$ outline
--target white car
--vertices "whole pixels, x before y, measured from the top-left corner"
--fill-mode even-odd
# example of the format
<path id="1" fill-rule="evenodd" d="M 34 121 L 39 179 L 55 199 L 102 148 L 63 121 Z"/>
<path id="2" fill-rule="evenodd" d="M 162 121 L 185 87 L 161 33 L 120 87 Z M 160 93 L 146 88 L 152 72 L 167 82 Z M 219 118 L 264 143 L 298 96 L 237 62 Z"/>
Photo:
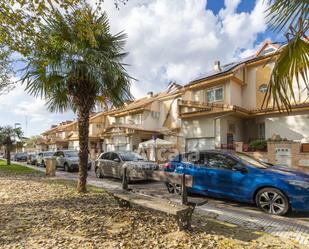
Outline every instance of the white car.
<path id="1" fill-rule="evenodd" d="M 102 153 L 99 157 L 95 162 L 95 169 L 96 177 L 101 178 L 106 176 L 109 177 L 113 177 L 121 179 L 123 174 L 123 168 L 125 167 L 129 169 L 129 171 L 135 170 L 136 171 L 154 170 L 158 170 L 159 166 L 157 163 L 151 162 L 134 152 L 128 151 L 121 152 L 110 152 Z M 137 180 L 131 178 L 128 180 Z M 137 178 L 140 179 L 142 178 Z"/>

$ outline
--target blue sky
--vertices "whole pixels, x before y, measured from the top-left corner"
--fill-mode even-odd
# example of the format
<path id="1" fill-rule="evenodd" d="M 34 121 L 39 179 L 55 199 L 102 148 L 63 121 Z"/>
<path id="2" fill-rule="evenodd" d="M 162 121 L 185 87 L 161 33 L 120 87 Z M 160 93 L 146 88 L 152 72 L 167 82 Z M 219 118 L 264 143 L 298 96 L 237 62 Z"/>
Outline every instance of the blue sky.
<path id="1" fill-rule="evenodd" d="M 279 39 L 276 35 L 272 35 L 267 26 L 264 12 L 267 7 L 267 1 L 263 0 L 207 0 L 131 0 L 119 10 L 115 10 L 112 0 L 107 0 L 103 5 L 109 17 L 113 33 L 124 30 L 128 36 L 126 50 L 130 53 L 125 62 L 129 64 L 128 72 L 139 81 L 132 82 L 132 93 L 139 98 L 149 91 L 159 92 L 166 89 L 168 82 L 173 81 L 184 84 L 211 69 L 214 60 L 219 60 L 224 64 L 252 54 L 256 51 L 263 40 L 267 38 L 274 40 Z M 34 98 L 24 93 L 23 87 L 19 85 L 7 95 L 0 96 L 0 125 L 13 125 L 20 122 L 27 136 L 38 134 L 49 128 L 52 124 L 56 124 L 64 120 L 71 120 L 76 117 L 71 111 L 63 114 L 49 112 L 44 105 L 44 100 Z"/>

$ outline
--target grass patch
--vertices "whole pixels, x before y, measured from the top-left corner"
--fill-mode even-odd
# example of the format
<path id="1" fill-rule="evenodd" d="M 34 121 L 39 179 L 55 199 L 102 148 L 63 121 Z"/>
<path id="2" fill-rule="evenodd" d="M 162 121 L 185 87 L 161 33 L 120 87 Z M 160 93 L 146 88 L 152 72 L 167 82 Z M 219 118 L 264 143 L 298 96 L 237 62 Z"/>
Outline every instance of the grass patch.
<path id="1" fill-rule="evenodd" d="M 67 187 L 68 188 L 72 188 L 76 189 L 77 185 L 77 181 L 73 180 L 59 179 L 47 179 L 47 183 L 54 185 L 62 185 Z M 88 192 L 95 193 L 103 193 L 106 191 L 102 188 L 91 185 L 87 185 L 87 188 Z"/>
<path id="2" fill-rule="evenodd" d="M 30 174 L 39 173 L 39 172 L 33 169 L 17 164 L 12 163 L 11 165 L 6 165 L 6 161 L 4 160 L 0 160 L 0 173 L 4 173 L 21 174 Z"/>

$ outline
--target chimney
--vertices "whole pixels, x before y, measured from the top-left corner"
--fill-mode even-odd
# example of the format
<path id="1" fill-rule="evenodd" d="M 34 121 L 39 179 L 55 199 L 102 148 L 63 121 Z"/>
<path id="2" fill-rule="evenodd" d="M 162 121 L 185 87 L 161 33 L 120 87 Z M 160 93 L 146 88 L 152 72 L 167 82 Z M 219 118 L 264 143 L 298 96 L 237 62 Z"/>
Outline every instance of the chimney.
<path id="1" fill-rule="evenodd" d="M 153 92 L 151 91 L 147 93 L 147 98 L 149 98 L 153 97 Z"/>
<path id="2" fill-rule="evenodd" d="M 218 60 L 216 61 L 214 61 L 214 70 L 218 72 L 222 72 L 221 71 L 220 61 Z"/>

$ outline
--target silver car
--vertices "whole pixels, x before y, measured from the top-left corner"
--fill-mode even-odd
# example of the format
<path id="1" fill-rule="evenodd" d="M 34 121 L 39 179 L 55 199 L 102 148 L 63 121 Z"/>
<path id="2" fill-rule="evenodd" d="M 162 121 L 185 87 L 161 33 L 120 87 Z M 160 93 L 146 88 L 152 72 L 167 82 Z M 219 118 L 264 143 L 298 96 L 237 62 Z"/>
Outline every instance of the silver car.
<path id="1" fill-rule="evenodd" d="M 71 150 L 60 150 L 56 152 L 55 152 L 53 156 L 56 161 L 56 168 L 61 168 L 68 172 L 74 171 L 78 171 L 79 169 L 79 159 L 77 151 Z M 92 169 L 91 168 L 91 162 L 89 159 L 88 164 L 88 170 Z"/>
<path id="2" fill-rule="evenodd" d="M 123 172 L 123 168 L 126 167 L 129 171 L 136 170 L 134 171 L 153 170 L 158 170 L 159 168 L 158 164 L 148 161 L 137 153 L 129 151 L 122 152 L 110 152 L 102 153 L 99 157 L 95 162 L 95 169 L 96 177 L 101 178 L 106 176 L 109 177 L 122 178 Z M 128 178 L 131 180 L 138 180 L 136 179 Z M 140 179 L 142 178 L 137 178 Z"/>
<path id="3" fill-rule="evenodd" d="M 46 167 L 46 159 L 48 158 L 52 158 L 52 157 L 54 153 L 53 151 L 46 151 L 42 152 L 39 152 L 37 156 L 36 162 L 36 166 Z"/>

